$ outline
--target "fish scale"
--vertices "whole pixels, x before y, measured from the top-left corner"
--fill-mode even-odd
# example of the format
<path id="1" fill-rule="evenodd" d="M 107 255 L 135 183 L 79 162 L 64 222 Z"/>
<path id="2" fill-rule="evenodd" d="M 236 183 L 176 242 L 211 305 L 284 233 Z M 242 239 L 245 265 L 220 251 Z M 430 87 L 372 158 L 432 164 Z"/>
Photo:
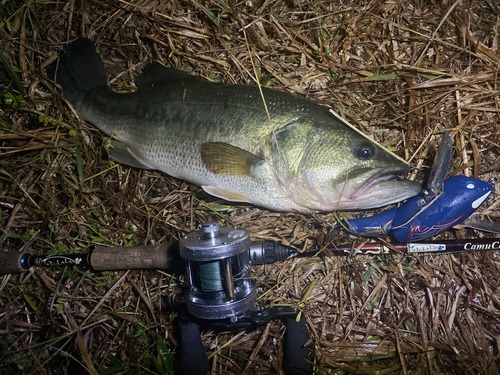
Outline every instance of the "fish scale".
<path id="1" fill-rule="evenodd" d="M 305 212 L 371 208 L 397 202 L 415 195 L 420 191 L 420 183 L 392 178 L 407 171 L 408 165 L 393 155 L 333 116 L 326 107 L 293 95 L 263 88 L 263 94 L 269 113 L 267 113 L 259 88 L 251 85 L 234 85 L 206 82 L 191 75 L 155 64 L 146 67 L 143 74 L 138 77 L 138 92 L 123 94 L 112 92 L 107 86 L 105 70 L 93 43 L 87 39 L 81 39 L 65 47 L 61 53 L 56 78 L 66 96 L 81 117 L 92 123 L 104 133 L 113 137 L 114 148 L 109 153 L 118 161 L 136 167 L 155 169 L 202 186 L 208 193 L 232 201 L 248 202 L 275 210 Z"/>

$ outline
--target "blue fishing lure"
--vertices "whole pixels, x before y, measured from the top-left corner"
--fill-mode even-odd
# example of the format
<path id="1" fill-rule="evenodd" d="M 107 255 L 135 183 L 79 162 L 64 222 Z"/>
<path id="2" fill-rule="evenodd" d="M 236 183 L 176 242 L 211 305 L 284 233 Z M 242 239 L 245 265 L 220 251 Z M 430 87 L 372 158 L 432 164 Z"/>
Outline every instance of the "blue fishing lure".
<path id="1" fill-rule="evenodd" d="M 352 234 L 367 237 L 390 237 L 399 242 L 403 242 L 423 240 L 436 235 L 462 222 L 475 212 L 492 191 L 492 184 L 474 178 L 458 175 L 445 180 L 443 186 L 443 192 L 435 197 L 431 198 L 424 192 L 407 201 L 399 207 L 394 208 L 373 216 L 357 219 L 353 219 L 346 221 L 344 230 Z"/>

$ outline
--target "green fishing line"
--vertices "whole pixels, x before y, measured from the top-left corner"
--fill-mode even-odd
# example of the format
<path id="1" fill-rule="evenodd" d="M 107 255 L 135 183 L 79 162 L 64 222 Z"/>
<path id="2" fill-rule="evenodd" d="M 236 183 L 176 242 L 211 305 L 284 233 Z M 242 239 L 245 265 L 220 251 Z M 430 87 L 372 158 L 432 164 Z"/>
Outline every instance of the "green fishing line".
<path id="1" fill-rule="evenodd" d="M 199 273 L 201 284 L 203 291 L 208 292 L 212 292 L 219 291 L 223 290 L 222 282 L 220 265 L 219 261 L 215 261 L 199 265 Z"/>

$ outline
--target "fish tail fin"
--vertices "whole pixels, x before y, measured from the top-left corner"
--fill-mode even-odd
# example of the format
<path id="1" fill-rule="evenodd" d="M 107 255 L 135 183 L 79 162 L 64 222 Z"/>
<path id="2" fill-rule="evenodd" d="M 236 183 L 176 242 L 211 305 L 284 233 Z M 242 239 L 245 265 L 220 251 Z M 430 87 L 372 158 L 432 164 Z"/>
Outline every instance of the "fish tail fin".
<path id="1" fill-rule="evenodd" d="M 81 38 L 76 41 L 64 47 L 60 55 L 59 61 L 56 61 L 47 68 L 48 77 L 55 80 L 62 88 L 64 95 L 77 110 L 82 100 L 87 92 L 98 87 L 108 87 L 107 82 L 107 77 L 102 60 L 96 50 L 94 43 L 90 40 L 86 38 Z"/>

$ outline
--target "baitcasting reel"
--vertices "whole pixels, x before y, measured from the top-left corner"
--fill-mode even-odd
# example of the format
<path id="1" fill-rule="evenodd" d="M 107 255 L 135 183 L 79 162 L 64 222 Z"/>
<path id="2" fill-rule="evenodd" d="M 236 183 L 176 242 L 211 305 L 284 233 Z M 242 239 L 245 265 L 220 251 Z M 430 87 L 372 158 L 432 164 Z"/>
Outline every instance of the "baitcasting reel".
<path id="1" fill-rule="evenodd" d="M 296 253 L 295 249 L 274 241 L 251 242 L 249 232 L 243 228 L 233 227 L 220 227 L 217 222 L 208 222 L 202 225 L 202 230 L 191 232 L 180 240 L 179 247 L 181 257 L 186 261 L 188 289 L 184 296 L 188 312 L 197 318 L 205 320 L 212 320 L 211 325 L 232 329 L 248 328 L 264 324 L 273 319 L 295 316 L 299 311 L 289 307 L 253 308 L 257 300 L 256 282 L 251 276 L 251 265 L 270 264 L 283 260 Z"/>
<path id="2" fill-rule="evenodd" d="M 200 231 L 191 232 L 180 240 L 179 247 L 181 257 L 186 261 L 188 288 L 185 297 L 188 315 L 181 316 L 180 328 L 181 334 L 181 348 L 179 364 L 179 373 L 188 375 L 201 375 L 209 371 L 209 363 L 202 344 L 198 325 L 209 320 L 210 326 L 225 329 L 241 329 L 254 328 L 275 319 L 284 318 L 287 329 L 283 358 L 283 369 L 287 375 L 303 375 L 313 373 L 308 348 L 304 346 L 308 339 L 304 317 L 296 321 L 298 310 L 288 306 L 276 306 L 268 308 L 254 308 L 257 298 L 256 282 L 251 276 L 251 264 L 268 264 L 285 259 L 297 251 L 274 241 L 266 241 L 252 244 L 249 232 L 243 228 L 231 227 L 221 227 L 215 222 L 206 222 Z M 190 313 L 195 319 L 189 318 Z"/>
<path id="3" fill-rule="evenodd" d="M 234 322 L 245 312 L 253 308 L 256 301 L 256 284 L 250 273 L 250 250 L 251 244 L 249 232 L 241 228 L 226 227 L 220 228 L 217 222 L 208 222 L 203 224 L 202 231 L 193 231 L 180 240 L 180 254 L 186 261 L 189 289 L 185 296 L 188 310 L 194 316 L 204 319 L 223 319 L 228 318 Z"/>

